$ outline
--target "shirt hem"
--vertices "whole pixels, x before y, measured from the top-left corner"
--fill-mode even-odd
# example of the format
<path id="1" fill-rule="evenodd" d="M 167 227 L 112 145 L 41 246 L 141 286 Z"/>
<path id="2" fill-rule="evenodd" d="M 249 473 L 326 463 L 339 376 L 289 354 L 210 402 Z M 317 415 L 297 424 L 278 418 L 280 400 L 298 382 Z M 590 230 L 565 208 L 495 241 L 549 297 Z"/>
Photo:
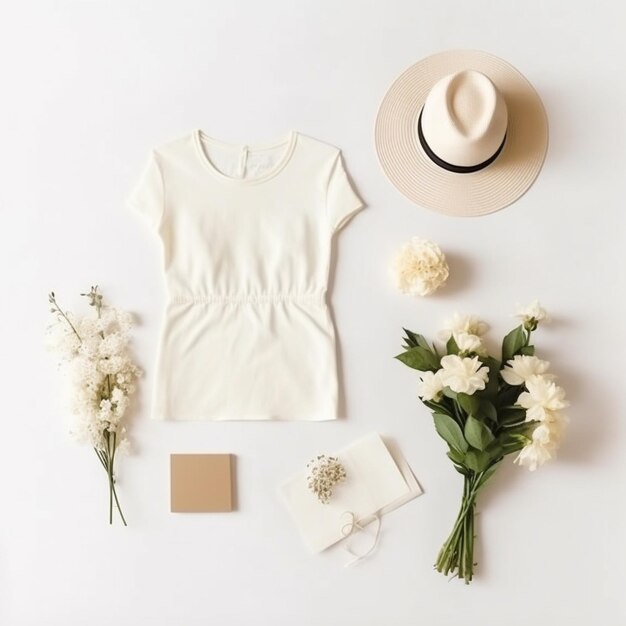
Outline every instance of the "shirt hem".
<path id="1" fill-rule="evenodd" d="M 150 418 L 155 421 L 166 421 L 170 422 L 175 421 L 197 422 L 201 421 L 205 422 L 242 421 L 252 422 L 253 421 L 272 421 L 295 422 L 304 422 L 308 421 L 313 422 L 330 421 L 334 421 L 338 419 L 337 415 L 327 416 L 329 415 L 299 417 L 301 416 L 292 417 L 288 417 L 272 415 L 228 416 L 211 416 L 203 415 L 171 417 L 163 413 L 154 413 Z"/>

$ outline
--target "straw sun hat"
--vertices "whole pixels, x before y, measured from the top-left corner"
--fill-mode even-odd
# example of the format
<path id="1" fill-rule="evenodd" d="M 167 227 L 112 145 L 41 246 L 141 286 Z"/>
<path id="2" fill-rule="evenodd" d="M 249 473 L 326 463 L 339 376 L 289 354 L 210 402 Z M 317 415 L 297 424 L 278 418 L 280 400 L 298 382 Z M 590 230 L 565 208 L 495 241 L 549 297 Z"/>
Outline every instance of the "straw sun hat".
<path id="1" fill-rule="evenodd" d="M 511 204 L 527 191 L 541 170 L 548 144 L 548 123 L 541 99 L 530 83 L 514 68 L 502 59 L 484 52 L 459 50 L 439 53 L 423 59 L 406 70 L 393 84 L 381 103 L 375 126 L 375 139 L 378 156 L 384 171 L 394 185 L 413 202 L 436 211 L 457 216 L 475 216 L 494 212 Z"/>

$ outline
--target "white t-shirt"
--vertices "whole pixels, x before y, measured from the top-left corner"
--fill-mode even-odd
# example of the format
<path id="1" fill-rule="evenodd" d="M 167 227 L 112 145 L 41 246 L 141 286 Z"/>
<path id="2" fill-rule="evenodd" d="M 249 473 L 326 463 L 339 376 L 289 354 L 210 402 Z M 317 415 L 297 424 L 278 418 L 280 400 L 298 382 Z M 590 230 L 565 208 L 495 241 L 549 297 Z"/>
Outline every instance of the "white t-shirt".
<path id="1" fill-rule="evenodd" d="M 168 294 L 159 346 L 152 415 L 156 419 L 191 420 L 329 420 L 337 417 L 337 380 L 334 330 L 326 301 L 332 234 L 363 206 L 345 172 L 339 149 L 294 132 L 280 142 L 265 146 L 237 146 L 216 141 L 199 130 L 154 150 L 138 183 L 128 199 L 129 206 L 143 215 L 163 243 L 164 275 Z"/>

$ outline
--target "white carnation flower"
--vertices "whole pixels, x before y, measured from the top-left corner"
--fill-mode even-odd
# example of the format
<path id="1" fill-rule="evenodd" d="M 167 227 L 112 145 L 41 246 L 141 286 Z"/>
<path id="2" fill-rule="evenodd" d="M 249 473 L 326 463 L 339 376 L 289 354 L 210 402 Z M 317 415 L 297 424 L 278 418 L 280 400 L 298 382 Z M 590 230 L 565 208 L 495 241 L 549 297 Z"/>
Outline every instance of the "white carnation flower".
<path id="1" fill-rule="evenodd" d="M 507 365 L 503 369 L 501 373 L 502 377 L 509 385 L 516 386 L 524 384 L 533 376 L 542 374 L 545 379 L 551 379 L 552 375 L 546 374 L 551 364 L 534 356 L 522 355 L 517 355 L 511 360 L 507 361 Z"/>
<path id="2" fill-rule="evenodd" d="M 418 385 L 418 395 L 422 400 L 429 401 L 438 401 L 441 397 L 442 390 L 444 385 L 439 374 L 441 370 L 436 373 L 430 371 L 421 373 L 421 379 Z"/>
<path id="3" fill-rule="evenodd" d="M 471 358 L 467 357 L 463 358 L 457 355 L 449 355 L 442 357 L 441 362 L 442 369 L 438 372 L 444 387 L 448 387 L 454 392 L 472 395 L 475 391 L 484 389 L 488 380 L 489 369 L 481 364 L 477 356 Z"/>
<path id="4" fill-rule="evenodd" d="M 488 331 L 488 325 L 477 317 L 473 315 L 461 315 L 455 312 L 451 317 L 445 320 L 443 328 L 438 334 L 439 338 L 443 341 L 447 341 L 452 335 L 459 333 L 464 333 L 481 337 Z"/>
<path id="5" fill-rule="evenodd" d="M 519 453 L 514 462 L 522 466 L 528 467 L 529 471 L 535 471 L 537 467 L 542 465 L 553 458 L 553 454 L 551 449 L 533 442 L 524 447 Z"/>
<path id="6" fill-rule="evenodd" d="M 472 353 L 481 355 L 485 353 L 485 350 L 480 337 L 476 335 L 465 332 L 454 332 L 453 336 L 461 354 L 470 354 Z"/>
<path id="7" fill-rule="evenodd" d="M 565 398 L 565 391 L 545 376 L 539 375 L 534 375 L 525 381 L 526 391 L 521 393 L 517 400 L 517 404 L 526 409 L 526 421 L 551 421 L 557 418 L 559 411 L 570 405 Z"/>
<path id="8" fill-rule="evenodd" d="M 449 275 L 449 268 L 444 254 L 436 243 L 416 237 L 413 237 L 410 241 L 404 244 L 394 260 L 392 268 L 397 288 L 404 294 L 425 296 L 433 293 L 446 282 Z"/>
<path id="9" fill-rule="evenodd" d="M 539 322 L 544 321 L 548 321 L 548 315 L 546 309 L 541 306 L 538 300 L 534 300 L 529 306 L 518 306 L 514 316 L 522 320 L 522 322 L 527 330 L 535 330 Z"/>
<path id="10" fill-rule="evenodd" d="M 560 416 L 555 415 L 552 421 L 539 423 L 533 432 L 531 442 L 522 449 L 515 460 L 520 466 L 525 466 L 531 471 L 537 470 L 536 468 L 555 457 L 561 441 L 565 420 Z"/>

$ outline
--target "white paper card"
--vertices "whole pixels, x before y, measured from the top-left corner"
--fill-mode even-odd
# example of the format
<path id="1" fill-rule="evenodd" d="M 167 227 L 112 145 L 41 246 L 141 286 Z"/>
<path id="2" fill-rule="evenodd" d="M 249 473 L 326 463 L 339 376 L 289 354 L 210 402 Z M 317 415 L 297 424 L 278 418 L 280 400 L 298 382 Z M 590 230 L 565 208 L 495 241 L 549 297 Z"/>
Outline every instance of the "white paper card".
<path id="1" fill-rule="evenodd" d="M 307 486 L 308 468 L 304 469 L 280 487 L 280 493 L 298 528 L 305 543 L 312 552 L 319 552 L 344 538 L 342 528 L 348 520 L 347 512 L 351 512 L 362 526 L 374 520 L 376 515 L 383 515 L 421 494 L 421 490 L 407 463 L 399 453 L 395 453 L 396 461 L 378 434 L 374 433 L 342 449 L 335 454 L 346 470 L 347 479 L 333 488 L 333 496 L 328 504 L 322 504 Z"/>

